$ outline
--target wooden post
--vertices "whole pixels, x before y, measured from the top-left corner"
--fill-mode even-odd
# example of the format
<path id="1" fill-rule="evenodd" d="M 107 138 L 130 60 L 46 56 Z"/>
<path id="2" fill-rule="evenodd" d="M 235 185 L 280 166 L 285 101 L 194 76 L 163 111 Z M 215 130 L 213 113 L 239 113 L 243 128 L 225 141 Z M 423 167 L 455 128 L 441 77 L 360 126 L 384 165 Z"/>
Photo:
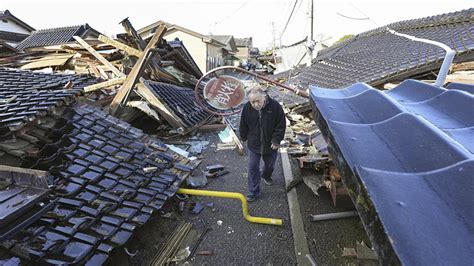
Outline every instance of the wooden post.
<path id="1" fill-rule="evenodd" d="M 151 58 L 150 67 L 155 78 L 156 79 L 163 78 L 168 80 L 168 82 L 172 82 L 177 83 L 178 80 L 165 72 L 160 68 L 159 63 L 161 59 L 159 54 L 158 53 L 156 58 Z M 139 50 L 144 51 L 146 44 L 144 40 L 142 38 L 134 28 L 128 19 L 128 17 L 121 22 L 120 23 L 125 29 L 128 34 L 133 37 L 133 38 L 136 43 Z M 164 25 L 160 25 L 157 29 L 157 31 L 158 31 L 160 27 L 165 27 Z"/>
<path id="2" fill-rule="evenodd" d="M 231 137 L 233 141 L 236 145 L 239 153 L 240 155 L 244 155 L 244 147 L 242 143 L 237 135 L 233 129 L 231 124 L 226 120 L 228 119 L 224 119 L 224 121 L 227 126 L 228 129 L 229 127 L 229 132 Z"/>
<path id="3" fill-rule="evenodd" d="M 121 77 L 126 76 L 116 68 L 108 61 L 81 38 L 78 36 L 73 36 L 74 39 L 89 52 L 95 57 L 103 64 L 114 73 L 117 77 Z"/>
<path id="4" fill-rule="evenodd" d="M 137 56 L 135 57 L 139 57 L 143 54 L 142 53 L 141 51 L 122 43 L 112 39 L 108 37 L 103 35 L 99 35 L 99 40 L 107 44 L 111 45 L 120 50 L 122 50 L 126 52 L 130 55 Z"/>
<path id="5" fill-rule="evenodd" d="M 148 61 L 146 57 L 148 56 L 150 50 L 154 48 L 161 39 L 166 31 L 166 26 L 160 26 L 155 33 L 152 38 L 147 45 L 142 54 L 138 59 L 136 63 L 127 77 L 125 82 L 121 88 L 117 93 L 110 106 L 111 108 L 111 114 L 114 115 L 121 104 L 123 104 L 139 78 L 141 73 L 146 66 L 145 62 Z"/>
<path id="6" fill-rule="evenodd" d="M 134 28 L 130 21 L 129 22 L 128 18 L 125 18 L 124 20 L 119 23 L 125 28 L 125 29 L 127 33 L 133 37 L 137 45 L 137 46 L 140 50 L 144 50 L 146 46 L 146 44 L 144 41 Z"/>
<path id="7" fill-rule="evenodd" d="M 149 90 L 144 84 L 140 83 L 138 83 L 136 88 L 136 92 L 142 97 L 151 105 L 156 108 L 166 121 L 175 129 L 184 128 L 184 123 L 178 116 L 171 112 L 169 110 L 152 91 Z"/>
<path id="8" fill-rule="evenodd" d="M 107 81 L 91 85 L 84 87 L 84 92 L 90 92 L 104 88 L 111 87 L 109 86 L 119 85 L 124 83 L 126 79 L 125 77 L 121 77 L 119 78 L 111 79 Z"/>

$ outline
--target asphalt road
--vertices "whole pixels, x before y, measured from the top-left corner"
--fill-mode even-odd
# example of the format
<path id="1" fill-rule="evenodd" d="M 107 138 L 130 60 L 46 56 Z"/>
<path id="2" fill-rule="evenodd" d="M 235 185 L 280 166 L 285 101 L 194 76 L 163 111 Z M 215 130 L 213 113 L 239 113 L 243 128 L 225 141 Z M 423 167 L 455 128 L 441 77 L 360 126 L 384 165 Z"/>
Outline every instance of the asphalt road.
<path id="1" fill-rule="evenodd" d="M 194 246 L 198 235 L 206 224 L 210 229 L 197 248 L 197 252 L 207 252 L 213 255 L 196 255 L 186 261 L 181 261 L 180 264 L 207 265 L 295 265 L 296 262 L 283 172 L 279 155 L 273 176 L 274 182 L 273 186 L 261 185 L 262 196 L 255 202 L 249 204 L 250 215 L 283 219 L 283 226 L 276 226 L 251 223 L 245 220 L 242 213 L 240 200 L 193 196 L 185 201 L 184 211 L 180 211 L 178 207 L 180 200 L 174 198 L 167 203 L 160 214 L 170 213 L 172 217 L 166 218 L 155 215 L 149 223 L 138 230 L 127 246 L 128 251 L 136 255 L 132 257 L 121 251 L 114 253 L 110 265 L 147 265 L 158 252 L 160 248 L 177 225 L 183 220 L 194 223 L 194 229 L 181 248 Z M 333 212 L 345 210 L 333 206 L 328 192 L 320 188 L 320 196 L 316 196 L 305 184 L 299 184 L 297 188 L 309 248 L 318 265 L 345 265 L 357 262 L 354 258 L 341 257 L 343 247 L 355 247 L 356 241 L 363 240 L 368 243 L 366 234 L 358 217 L 314 223 L 310 222 L 309 215 Z M 203 170 L 207 165 L 223 164 L 230 173 L 220 177 L 208 179 L 209 183 L 201 189 L 247 193 L 247 156 L 241 156 L 234 150 L 216 151 L 215 145 L 220 142 L 216 132 L 201 136 L 211 142 L 203 152 L 203 160 L 199 168 Z M 311 172 L 301 172 L 292 160 L 293 177 L 298 178 Z M 197 201 L 206 206 L 198 215 L 190 211 Z M 214 204 L 209 208 L 207 204 Z"/>

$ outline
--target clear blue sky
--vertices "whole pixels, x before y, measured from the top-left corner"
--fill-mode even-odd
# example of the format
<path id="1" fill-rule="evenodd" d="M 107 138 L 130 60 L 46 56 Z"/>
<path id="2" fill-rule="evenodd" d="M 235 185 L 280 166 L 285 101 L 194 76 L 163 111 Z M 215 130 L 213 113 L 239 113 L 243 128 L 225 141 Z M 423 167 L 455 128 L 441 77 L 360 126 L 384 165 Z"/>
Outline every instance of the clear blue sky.
<path id="1" fill-rule="evenodd" d="M 96 29 L 108 35 L 112 35 L 123 31 L 122 27 L 117 23 L 127 16 L 137 29 L 159 20 L 163 20 L 186 27 L 204 34 L 230 34 L 236 37 L 253 37 L 255 46 L 262 48 L 269 47 L 273 42 L 273 35 L 277 43 L 281 40 L 283 44 L 290 44 L 299 41 L 307 35 L 309 27 L 308 12 L 309 0 L 299 0 L 295 9 L 295 14 L 282 36 L 282 31 L 287 21 L 292 7 L 296 0 L 233 0 L 198 0 L 194 1 L 172 0 L 156 0 L 152 1 L 138 0 L 129 1 L 117 0 L 83 0 L 79 1 L 57 0 L 44 0 L 40 1 L 24 0 L 0 0 L 0 9 L 8 9 L 15 15 L 37 29 L 83 24 L 88 23 Z M 332 37 L 332 42 L 346 34 L 355 34 L 396 21 L 446 13 L 474 7 L 474 1 L 456 0 L 447 1 L 433 0 L 381 0 L 377 1 L 357 0 L 349 1 L 333 0 L 326 0 L 322 1 L 314 0 L 314 27 L 315 35 L 320 34 Z M 370 20 L 355 20 L 344 17 L 360 18 L 369 18 Z"/>

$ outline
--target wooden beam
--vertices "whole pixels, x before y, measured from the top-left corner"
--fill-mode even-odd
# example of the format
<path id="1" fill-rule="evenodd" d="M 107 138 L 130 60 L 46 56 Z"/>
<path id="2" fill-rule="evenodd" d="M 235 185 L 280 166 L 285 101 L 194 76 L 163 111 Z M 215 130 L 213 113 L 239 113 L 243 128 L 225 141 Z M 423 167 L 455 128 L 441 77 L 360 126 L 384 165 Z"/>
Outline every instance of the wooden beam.
<path id="1" fill-rule="evenodd" d="M 229 127 L 229 132 L 232 139 L 235 144 L 236 144 L 238 151 L 240 155 L 244 155 L 244 148 L 242 143 L 241 142 L 239 138 L 233 129 L 231 124 L 226 120 L 228 119 L 224 119 L 224 121 L 227 126 L 228 129 Z"/>
<path id="2" fill-rule="evenodd" d="M 126 52 L 130 55 L 137 56 L 135 57 L 139 57 L 143 54 L 142 53 L 141 51 L 127 45 L 103 35 L 99 35 L 99 40 L 107 44 L 111 45 L 120 50 L 122 50 Z"/>
<path id="3" fill-rule="evenodd" d="M 170 75 L 162 70 L 159 64 L 161 59 L 158 53 L 156 59 L 155 57 L 151 58 L 150 68 L 155 79 L 161 79 L 167 82 L 171 82 L 176 84 L 179 83 L 177 79 L 171 75 Z M 126 18 L 120 23 L 125 29 L 128 35 L 132 36 L 139 50 L 144 51 L 146 44 L 142 38 L 134 28 L 130 21 Z M 165 27 L 163 24 L 158 27 Z M 159 29 L 157 27 L 157 32 Z"/>
<path id="4" fill-rule="evenodd" d="M 109 69 L 118 77 L 121 77 L 126 76 L 116 68 L 108 61 L 81 38 L 78 36 L 73 36 L 74 39 L 81 45 L 90 53 L 96 58 Z"/>
<path id="5" fill-rule="evenodd" d="M 94 63 L 87 61 L 87 65 L 88 65 L 90 70 L 93 72 L 96 77 L 96 78 L 100 78 L 101 76 L 101 74 Z"/>
<path id="6" fill-rule="evenodd" d="M 127 106 L 139 109 L 140 110 L 153 118 L 158 121 L 161 121 L 156 111 L 152 109 L 148 106 L 147 102 L 141 101 L 129 101 L 127 104 Z"/>
<path id="7" fill-rule="evenodd" d="M 48 173 L 48 172 L 40 170 L 38 170 L 23 168 L 8 166 L 4 165 L 0 165 L 0 172 L 13 172 L 17 173 L 33 175 L 33 176 L 46 177 Z"/>
<path id="8" fill-rule="evenodd" d="M 21 69 L 34 69 L 48 67 L 64 66 L 73 56 L 73 54 L 66 54 L 64 55 L 60 55 L 46 56 L 38 59 L 32 60 L 28 62 L 24 65 L 19 68 Z"/>
<path id="9" fill-rule="evenodd" d="M 146 44 L 144 41 L 135 29 L 131 23 L 128 19 L 129 18 L 125 18 L 124 20 L 120 22 L 120 23 L 124 28 L 127 33 L 134 38 L 135 43 L 136 41 L 137 46 L 140 50 L 144 50 L 146 46 Z"/>
<path id="10" fill-rule="evenodd" d="M 183 128 L 185 127 L 184 123 L 177 115 L 172 112 L 170 112 L 166 105 L 160 101 L 160 99 L 142 83 L 138 83 L 140 84 L 137 84 L 136 89 L 137 94 L 144 98 L 151 106 L 155 107 L 158 111 L 172 127 L 176 129 Z"/>
<path id="11" fill-rule="evenodd" d="M 119 85 L 124 83 L 126 79 L 125 77 L 119 77 L 121 78 L 117 78 L 113 79 L 103 82 L 91 85 L 84 87 L 84 92 L 90 92 L 116 85 Z"/>
<path id="12" fill-rule="evenodd" d="M 161 25 L 157 30 L 149 42 L 144 50 L 142 55 L 138 59 L 130 73 L 127 77 L 125 82 L 121 88 L 117 93 L 111 104 L 111 114 L 114 115 L 117 111 L 120 105 L 125 103 L 130 92 L 138 80 L 140 76 L 142 71 L 146 68 L 146 63 L 148 59 L 149 50 L 153 49 L 161 39 L 166 31 L 166 27 Z"/>

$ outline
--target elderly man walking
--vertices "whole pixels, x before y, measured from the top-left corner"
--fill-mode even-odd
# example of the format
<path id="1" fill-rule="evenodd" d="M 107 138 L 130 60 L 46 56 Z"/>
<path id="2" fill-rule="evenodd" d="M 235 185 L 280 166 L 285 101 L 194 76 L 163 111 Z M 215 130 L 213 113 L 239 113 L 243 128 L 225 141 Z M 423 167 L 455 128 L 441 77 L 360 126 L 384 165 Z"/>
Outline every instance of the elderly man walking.
<path id="1" fill-rule="evenodd" d="M 260 195 L 260 182 L 262 177 L 267 186 L 273 184 L 272 175 L 280 144 L 284 137 L 286 122 L 284 112 L 279 103 L 272 99 L 261 88 L 256 88 L 251 90 L 248 96 L 249 102 L 245 104 L 242 111 L 240 125 L 240 136 L 243 141 L 247 141 L 249 159 L 248 168 L 248 183 L 249 193 L 246 199 L 250 202 L 256 200 Z M 260 163 L 263 159 L 263 169 L 260 171 Z"/>

